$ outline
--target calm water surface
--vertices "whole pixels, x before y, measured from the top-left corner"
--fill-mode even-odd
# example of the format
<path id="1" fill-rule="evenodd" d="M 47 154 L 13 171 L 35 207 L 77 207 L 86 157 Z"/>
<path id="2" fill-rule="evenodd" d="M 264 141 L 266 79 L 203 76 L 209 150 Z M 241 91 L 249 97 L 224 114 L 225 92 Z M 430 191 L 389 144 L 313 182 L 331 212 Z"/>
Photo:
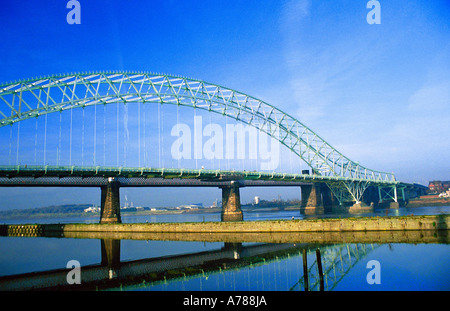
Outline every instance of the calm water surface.
<path id="1" fill-rule="evenodd" d="M 450 206 L 440 206 L 438 207 L 418 207 L 410 208 L 404 207 L 396 209 L 380 209 L 370 212 L 350 213 L 340 213 L 330 212 L 322 214 L 317 214 L 313 213 L 308 215 L 302 214 L 297 210 L 281 211 L 256 211 L 248 212 L 244 211 L 244 220 L 263 220 L 286 219 L 303 219 L 326 218 L 362 217 L 375 216 L 392 216 L 423 215 L 450 214 Z M 157 215 L 122 215 L 122 223 L 143 223 L 147 222 L 151 223 L 162 222 L 191 222 L 214 221 L 220 221 L 220 212 L 215 213 L 208 213 L 198 214 L 192 213 Z M 2 220 L 0 217 L 0 224 L 51 223 L 98 223 L 100 217 L 76 217 L 54 218 L 12 219 Z"/>
<path id="2" fill-rule="evenodd" d="M 7 237 L 0 237 L 0 291 L 2 288 L 2 278 L 33 272 L 51 273 L 57 269 L 65 269 L 69 260 L 77 260 L 81 265 L 82 273 L 105 264 L 108 250 L 121 262 L 118 274 L 132 266 L 137 270 L 147 271 L 138 278 L 139 282 L 115 282 L 100 289 L 157 291 L 202 290 L 237 290 L 296 291 L 305 289 L 302 253 L 305 249 L 308 269 L 308 286 L 310 290 L 319 290 L 319 278 L 316 250 L 320 251 L 323 270 L 324 290 L 429 290 L 450 290 L 450 246 L 439 242 L 414 244 L 404 243 L 381 244 L 377 243 L 287 244 L 164 241 L 127 239 L 115 240 L 111 249 L 111 240 L 94 238 Z M 320 215 L 300 215 L 298 211 L 264 212 L 252 212 L 243 214 L 245 220 L 256 220 L 304 218 L 362 216 L 421 215 L 450 213 L 450 207 L 428 207 L 424 208 L 404 208 L 383 210 L 357 215 L 330 214 Z M 188 214 L 145 216 L 123 216 L 123 223 L 147 222 L 220 221 L 220 213 L 205 214 Z M 380 284 L 369 284 L 366 277 L 372 269 L 366 265 L 372 260 L 379 262 Z M 96 218 L 66 219 L 40 219 L 40 223 L 98 222 Z M 167 264 L 173 261 L 175 265 L 169 267 L 163 272 L 151 272 L 159 263 Z M 213 264 L 198 264 L 204 260 L 214 258 Z M 192 262 L 192 267 L 185 264 Z M 184 266 L 178 267 L 180 261 Z"/>

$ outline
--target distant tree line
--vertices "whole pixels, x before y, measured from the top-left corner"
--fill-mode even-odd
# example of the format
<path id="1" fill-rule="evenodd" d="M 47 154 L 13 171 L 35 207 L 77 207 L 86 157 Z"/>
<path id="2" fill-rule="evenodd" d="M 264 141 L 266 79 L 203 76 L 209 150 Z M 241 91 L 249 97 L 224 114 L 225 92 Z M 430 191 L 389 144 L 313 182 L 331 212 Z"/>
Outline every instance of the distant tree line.
<path id="1" fill-rule="evenodd" d="M 241 206 L 245 207 L 255 207 L 266 208 L 273 207 L 282 208 L 294 206 L 300 206 L 301 202 L 301 200 L 297 199 L 292 199 L 290 200 L 273 200 L 269 201 L 265 200 L 260 200 L 258 204 L 250 203 L 248 203 Z"/>
<path id="2" fill-rule="evenodd" d="M 84 209 L 85 209 L 93 205 L 91 204 L 79 204 L 77 205 L 63 205 L 43 207 L 38 208 L 18 209 L 9 210 L 0 212 L 0 218 L 7 218 L 24 217 L 37 216 L 45 214 L 76 214 L 83 213 Z"/>

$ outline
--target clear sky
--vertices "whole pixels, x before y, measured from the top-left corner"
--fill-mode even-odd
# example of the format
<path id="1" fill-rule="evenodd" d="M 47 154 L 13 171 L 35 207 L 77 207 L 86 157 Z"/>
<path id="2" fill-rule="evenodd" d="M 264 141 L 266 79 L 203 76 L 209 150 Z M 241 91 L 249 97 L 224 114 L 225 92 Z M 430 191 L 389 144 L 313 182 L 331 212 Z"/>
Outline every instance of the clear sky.
<path id="1" fill-rule="evenodd" d="M 0 12 L 0 26 L 2 37 L 0 45 L 0 82 L 60 73 L 106 70 L 134 70 L 167 73 L 195 78 L 229 87 L 263 100 L 289 113 L 312 129 L 343 154 L 369 168 L 395 173 L 398 180 L 426 184 L 431 180 L 450 180 L 450 4 L 449 0 L 417 1 L 380 1 L 381 24 L 368 24 L 366 17 L 370 11 L 365 0 L 231 1 L 103 1 L 81 0 L 81 24 L 68 25 L 66 17 L 70 10 L 66 8 L 67 1 L 2 1 Z M 72 203 L 99 203 L 99 189 L 89 189 L 81 199 L 77 189 L 71 189 L 62 196 L 58 189 L 4 189 L 0 190 L 1 199 L 0 209 Z M 138 204 L 157 205 L 167 202 L 154 189 L 121 191 Z M 172 204 L 210 202 L 221 195 L 218 189 L 206 196 L 199 190 L 189 190 L 188 202 L 178 201 Z M 249 201 L 253 195 L 260 194 L 260 190 L 245 189 L 244 201 Z M 299 191 L 290 189 L 280 194 L 285 198 L 299 197 Z M 278 189 L 266 193 L 268 199 L 276 197 Z M 163 193 L 184 193 L 180 190 L 164 189 Z M 1 128 L 0 135 L 10 135 L 9 131 Z"/>

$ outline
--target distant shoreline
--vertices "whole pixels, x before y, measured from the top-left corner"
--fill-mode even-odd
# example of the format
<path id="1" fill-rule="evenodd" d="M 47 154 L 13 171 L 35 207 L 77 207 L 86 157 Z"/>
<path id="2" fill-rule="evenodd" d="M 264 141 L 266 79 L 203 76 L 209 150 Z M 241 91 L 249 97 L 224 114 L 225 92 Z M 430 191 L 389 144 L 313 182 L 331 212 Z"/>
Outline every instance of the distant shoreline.
<path id="1" fill-rule="evenodd" d="M 0 215 L 0 220 L 5 219 L 3 220 L 19 219 L 17 218 L 28 219 L 56 218 L 70 218 L 74 217 L 87 218 L 96 218 L 100 217 L 100 213 L 89 212 L 73 213 L 40 213 L 36 214 L 22 213 L 14 213 L 14 215 L 8 215 L 4 212 L 7 215 Z M 166 210 L 164 211 L 135 211 L 133 212 L 121 211 L 122 216 L 131 216 L 162 215 L 168 215 L 188 213 L 194 213 L 194 211 L 190 212 L 183 210 Z M 211 213 L 215 211 L 220 213 L 220 209 L 216 209 L 213 211 L 196 211 L 196 213 Z"/>
<path id="2" fill-rule="evenodd" d="M 148 216 L 167 215 L 190 214 L 203 214 L 220 213 L 222 209 L 219 207 L 214 208 L 201 208 L 183 209 L 155 210 L 134 211 L 130 212 L 121 210 L 121 216 Z M 86 212 L 78 213 L 40 213 L 36 214 L 22 213 L 14 213 L 14 215 L 7 215 L 8 211 L 0 213 L 0 220 L 25 219 L 61 218 L 70 218 L 74 217 L 87 218 L 96 218 L 100 217 L 100 213 L 91 212 L 87 213 Z M 243 208 L 243 211 L 252 212 L 272 212 L 286 210 L 300 210 L 300 207 L 288 207 L 284 208 L 272 207 L 262 207 L 260 208 L 253 208 L 249 209 Z M 6 215 L 1 215 L 5 213 Z"/>
<path id="3" fill-rule="evenodd" d="M 0 222 L 3 220 L 26 219 L 62 218 L 71 218 L 75 217 L 86 218 L 99 218 L 101 213 L 91 212 L 43 212 L 38 211 L 43 210 L 53 207 L 43 207 L 45 208 L 40 208 L 20 210 L 10 210 L 0 212 Z M 149 216 L 166 215 L 189 214 L 202 214 L 221 213 L 221 207 L 215 207 L 213 208 L 203 208 L 177 209 L 171 208 L 164 210 L 125 211 L 121 209 L 121 216 Z M 450 199 L 438 198 L 436 199 L 422 199 L 410 200 L 405 207 L 409 208 L 424 207 L 446 206 L 450 206 Z M 252 207 L 249 205 L 244 205 L 242 208 L 244 212 L 267 212 L 288 211 L 301 210 L 300 206 L 286 206 L 280 207 L 272 206 Z M 91 205 L 82 204 L 84 205 L 72 205 L 80 209 Z"/>

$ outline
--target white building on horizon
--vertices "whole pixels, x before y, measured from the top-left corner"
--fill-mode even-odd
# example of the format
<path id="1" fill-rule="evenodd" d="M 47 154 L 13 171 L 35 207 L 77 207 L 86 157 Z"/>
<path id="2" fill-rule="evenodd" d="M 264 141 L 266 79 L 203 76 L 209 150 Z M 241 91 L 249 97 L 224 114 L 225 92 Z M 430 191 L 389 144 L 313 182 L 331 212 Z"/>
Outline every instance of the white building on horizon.
<path id="1" fill-rule="evenodd" d="M 260 201 L 260 197 L 259 196 L 255 196 L 254 199 L 254 204 L 257 205 L 258 205 Z"/>
<path id="2" fill-rule="evenodd" d="M 87 213 L 91 212 L 93 213 L 100 212 L 100 207 L 93 206 L 85 209 L 84 208 L 84 212 Z"/>

